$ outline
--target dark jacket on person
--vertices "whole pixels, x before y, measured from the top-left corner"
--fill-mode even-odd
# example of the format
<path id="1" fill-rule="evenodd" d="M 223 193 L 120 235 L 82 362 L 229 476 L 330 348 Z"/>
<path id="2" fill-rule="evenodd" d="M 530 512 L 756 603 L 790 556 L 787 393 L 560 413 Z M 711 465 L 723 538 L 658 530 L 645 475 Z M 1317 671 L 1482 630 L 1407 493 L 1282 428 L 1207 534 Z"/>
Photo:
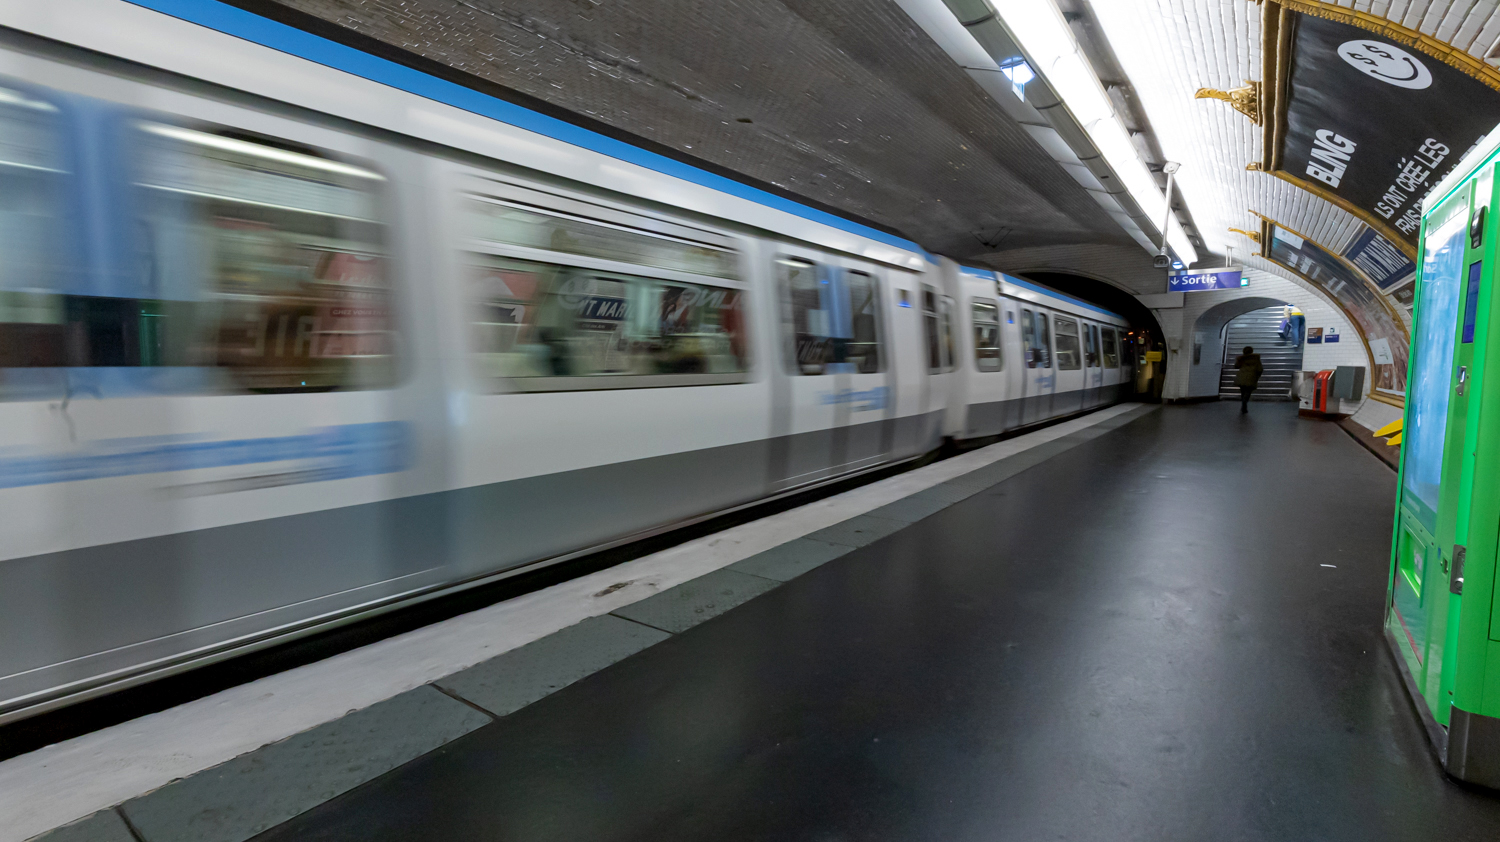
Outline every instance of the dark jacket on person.
<path id="1" fill-rule="evenodd" d="M 1235 386 L 1255 388 L 1263 372 L 1263 366 L 1259 354 L 1243 354 L 1238 357 L 1235 365 L 1238 370 L 1235 379 Z"/>

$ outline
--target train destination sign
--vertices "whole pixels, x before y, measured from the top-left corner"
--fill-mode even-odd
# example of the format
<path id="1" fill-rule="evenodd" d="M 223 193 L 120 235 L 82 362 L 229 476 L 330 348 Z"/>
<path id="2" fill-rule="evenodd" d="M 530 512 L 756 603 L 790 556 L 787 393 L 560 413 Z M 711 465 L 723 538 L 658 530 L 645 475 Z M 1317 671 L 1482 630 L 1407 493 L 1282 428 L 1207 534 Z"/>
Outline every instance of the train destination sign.
<path id="1" fill-rule="evenodd" d="M 1191 270 L 1172 273 L 1168 274 L 1168 292 L 1238 288 L 1248 285 L 1248 280 L 1244 277 L 1242 268 L 1218 268 L 1214 269 Z"/>
<path id="2" fill-rule="evenodd" d="M 1267 129 L 1272 131 L 1263 168 L 1346 206 L 1411 255 L 1415 254 L 1423 198 L 1500 119 L 1500 92 L 1478 78 L 1384 32 L 1376 32 L 1340 20 L 1290 11 L 1289 4 L 1265 3 L 1278 9 L 1282 38 L 1290 28 L 1290 59 L 1277 62 L 1263 89 L 1270 99 Z M 1372 242 L 1359 256 L 1349 255 L 1380 287 L 1394 285 L 1412 270 L 1390 265 L 1380 242 Z"/>

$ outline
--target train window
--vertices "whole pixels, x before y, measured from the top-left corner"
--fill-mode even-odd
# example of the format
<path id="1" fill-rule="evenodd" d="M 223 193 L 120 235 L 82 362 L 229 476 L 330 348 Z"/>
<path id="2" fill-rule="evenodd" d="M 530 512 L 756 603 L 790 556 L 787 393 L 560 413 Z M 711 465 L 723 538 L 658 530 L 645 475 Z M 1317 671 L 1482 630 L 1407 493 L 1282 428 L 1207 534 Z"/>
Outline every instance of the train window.
<path id="1" fill-rule="evenodd" d="M 477 306 L 475 321 L 476 358 L 481 372 L 520 391 L 555 391 L 727 384 L 746 381 L 749 365 L 744 291 L 723 282 L 737 277 L 738 254 L 731 249 L 629 226 L 632 221 L 644 226 L 660 223 L 625 212 L 571 203 L 624 221 L 617 224 L 485 195 L 468 194 L 464 205 L 471 242 L 469 279 Z M 693 229 L 671 226 L 691 236 Z"/>
<path id="2" fill-rule="evenodd" d="M 975 299 L 972 303 L 972 319 L 973 323 L 976 369 L 982 372 L 1001 371 L 1003 363 L 1000 336 L 999 308 L 993 303 Z"/>
<path id="3" fill-rule="evenodd" d="M 1099 345 L 1099 330 L 1097 326 L 1085 323 L 1084 328 L 1085 350 L 1085 365 L 1090 368 L 1096 368 L 1100 366 Z"/>
<path id="4" fill-rule="evenodd" d="M 1035 324 L 1035 314 L 1030 309 L 1022 309 L 1022 336 L 1025 349 L 1026 368 L 1037 368 L 1041 363 L 1041 357 Z"/>
<path id="5" fill-rule="evenodd" d="M 495 377 L 511 378 L 521 390 L 575 390 L 742 382 L 748 369 L 741 290 L 491 255 L 473 255 L 472 276 L 484 314 L 477 326 L 481 369 Z"/>
<path id="6" fill-rule="evenodd" d="M 880 288 L 877 278 L 867 273 L 796 258 L 783 257 L 777 261 L 784 297 L 786 333 L 793 342 L 790 351 L 797 373 L 812 375 L 831 373 L 840 369 L 854 373 L 876 373 L 882 370 L 880 331 Z"/>
<path id="7" fill-rule="evenodd" d="M 926 343 L 929 373 L 935 374 L 943 372 L 943 363 L 937 309 L 937 294 L 931 287 L 923 286 L 923 316 L 924 334 Z"/>
<path id="8" fill-rule="evenodd" d="M 951 297 L 943 296 L 940 303 L 940 323 L 942 335 L 943 371 L 948 372 L 953 371 L 956 364 L 952 325 L 953 315 L 955 308 L 954 301 Z"/>
<path id="9" fill-rule="evenodd" d="M 846 271 L 839 267 L 796 258 L 784 258 L 777 260 L 783 291 L 785 332 L 791 341 L 789 352 L 796 372 L 809 375 L 832 373 L 842 366 L 861 372 L 880 371 L 879 316 L 879 288 L 875 278 L 863 272 Z"/>
<path id="10" fill-rule="evenodd" d="M 662 234 L 643 232 L 623 226 L 485 197 L 471 196 L 468 217 L 472 236 L 482 241 L 602 259 L 620 263 L 734 280 L 738 276 L 738 257 L 735 251 Z"/>
<path id="11" fill-rule="evenodd" d="M 0 261 L 0 290 L 56 289 L 65 270 L 61 261 L 68 250 L 58 241 L 67 171 L 63 156 L 62 125 L 57 107 L 46 101 L 15 90 L 0 88 L 0 185 L 6 200 L 0 204 L 0 245 L 6 258 Z"/>
<path id="12" fill-rule="evenodd" d="M 792 258 L 780 258 L 777 262 L 788 310 L 787 317 L 789 328 L 786 332 L 792 339 L 791 352 L 797 373 L 812 375 L 822 374 L 833 355 L 831 305 L 825 298 L 831 298 L 831 293 L 826 295 L 823 288 L 829 284 L 826 278 L 820 278 L 820 266 L 810 261 Z"/>
<path id="13" fill-rule="evenodd" d="M 1051 334 L 1048 324 L 1048 315 L 1044 312 L 1037 313 L 1027 309 L 1022 309 L 1023 340 L 1027 350 L 1027 368 L 1052 369 Z"/>
<path id="14" fill-rule="evenodd" d="M 1036 320 L 1038 331 L 1038 350 L 1040 357 L 1040 368 L 1053 369 L 1052 342 L 1047 313 L 1037 313 Z"/>
<path id="15" fill-rule="evenodd" d="M 1054 317 L 1056 333 L 1056 352 L 1058 368 L 1062 370 L 1079 370 L 1082 364 L 1080 348 L 1079 325 L 1075 320 L 1058 317 Z"/>
<path id="16" fill-rule="evenodd" d="M 203 387 L 213 391 L 284 392 L 374 388 L 390 385 L 395 378 L 390 293 L 381 209 L 386 180 L 378 171 L 297 146 L 235 134 L 141 120 L 135 124 L 135 180 L 144 207 L 140 225 L 145 298 L 96 299 L 86 306 L 89 335 L 127 337 L 116 354 L 105 353 L 94 365 L 189 366 L 213 373 Z"/>
<path id="17" fill-rule="evenodd" d="M 880 304 L 879 283 L 874 277 L 864 272 L 849 270 L 843 274 L 850 302 L 851 323 L 845 361 L 853 365 L 857 373 L 876 373 L 882 371 L 879 336 Z"/>
<path id="18" fill-rule="evenodd" d="M 57 263 L 27 268 L 27 241 L 54 247 L 46 222 L 56 211 L 41 208 L 49 189 L 36 184 L 38 173 L 59 171 L 60 138 L 36 149 L 50 105 L 0 91 L 0 162 L 7 199 L 0 221 L 7 257 L 1 273 L 20 265 L 32 275 L 24 292 L 0 273 L 0 364 L 9 369 L 89 368 L 114 370 L 107 378 L 86 383 L 94 394 L 151 392 L 273 392 L 373 388 L 391 384 L 394 374 L 380 204 L 385 179 L 373 170 L 286 143 L 144 120 L 123 125 L 140 216 L 130 222 L 130 240 L 112 234 L 109 206 L 88 208 L 104 269 L 90 273 L 65 270 Z M 3 380 L 7 397 L 44 384 L 44 379 L 8 372 Z M 32 172 L 30 189 L 11 184 L 16 168 Z M 19 121 L 7 119 L 21 106 L 37 113 Z"/>
<path id="19" fill-rule="evenodd" d="M 70 175 L 63 154 L 63 129 L 58 108 L 51 103 L 18 90 L 0 87 L 0 188 L 5 198 L 0 204 L 0 270 L 0 367 L 13 368 L 66 365 L 68 357 L 65 321 L 66 299 L 59 293 L 70 275 L 66 261 L 73 251 L 63 239 L 72 228 L 64 219 L 64 197 Z M 8 396 L 17 392 L 15 373 L 0 376 L 0 393 Z"/>
<path id="20" fill-rule="evenodd" d="M 1119 367 L 1119 357 L 1115 330 L 1109 326 L 1102 329 L 1101 344 L 1104 367 L 1114 369 Z"/>

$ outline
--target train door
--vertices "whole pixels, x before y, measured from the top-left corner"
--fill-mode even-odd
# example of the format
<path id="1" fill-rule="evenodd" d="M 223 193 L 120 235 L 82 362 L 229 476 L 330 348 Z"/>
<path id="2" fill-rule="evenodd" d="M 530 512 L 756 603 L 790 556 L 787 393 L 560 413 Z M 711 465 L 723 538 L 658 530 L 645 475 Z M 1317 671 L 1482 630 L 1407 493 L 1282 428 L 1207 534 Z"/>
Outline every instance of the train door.
<path id="1" fill-rule="evenodd" d="M 1117 328 L 1113 326 L 1103 326 L 1100 330 L 1101 365 L 1103 388 L 1103 400 L 1110 404 L 1122 398 L 1120 385 L 1123 381 L 1123 369 L 1121 365 Z"/>
<path id="2" fill-rule="evenodd" d="M 939 306 L 939 325 L 942 336 L 946 363 L 944 376 L 947 381 L 941 435 L 945 437 L 955 437 L 961 435 L 965 415 L 963 411 L 964 389 L 964 373 L 958 370 L 969 342 L 964 335 L 968 322 L 954 298 L 948 295 L 942 295 Z M 953 278 L 945 278 L 950 289 L 962 294 L 962 283 Z"/>
<path id="3" fill-rule="evenodd" d="M 409 376 L 423 361 L 410 350 L 427 323 L 425 297 L 405 295 L 401 202 L 410 158 L 371 141 L 219 103 L 197 105 L 227 126 L 78 97 L 58 109 L 40 94 L 3 90 L 0 124 L 6 155 L 31 159 L 73 151 L 73 162 L 3 177 L 11 212 L 0 223 L 8 249 L 1 288 L 26 318 L 6 319 L 0 347 L 27 357 L 0 361 L 0 424 L 13 451 L 34 463 L 36 484 L 3 490 L 0 546 L 0 639 L 36 641 L 25 653 L 0 652 L 0 697 L 87 680 L 173 654 L 304 620 L 431 582 L 443 548 L 423 545 L 424 530 L 397 528 L 404 505 L 388 501 L 430 490 L 439 459 L 408 465 L 409 454 L 442 452 L 443 434 L 430 378 Z M 157 104 L 153 91 L 106 85 L 68 68 L 51 81 Z M 5 558 L 28 556 L 46 568 L 38 590 Z M 39 264 L 26 261 L 31 247 L 49 252 Z M 52 235 L 76 237 L 76 244 L 46 242 Z"/>
<path id="4" fill-rule="evenodd" d="M 1024 386 L 1024 402 L 1021 421 L 1023 425 L 1033 424 L 1051 417 L 1052 411 L 1051 403 L 1056 381 L 1053 368 L 1053 353 L 1048 311 L 1039 308 L 1023 307 L 1021 313 L 1023 341 L 1026 349 L 1026 376 Z"/>
<path id="5" fill-rule="evenodd" d="M 780 427 L 787 431 L 778 444 L 781 483 L 787 488 L 880 462 L 893 446 L 886 422 L 892 417 L 893 391 L 888 370 L 880 278 L 870 270 L 846 268 L 814 255 L 783 252 L 776 260 L 783 329 L 787 346 L 788 400 L 783 410 L 790 416 Z"/>
<path id="6" fill-rule="evenodd" d="M 1056 313 L 1052 320 L 1054 328 L 1056 375 L 1057 381 L 1053 402 L 1053 415 L 1064 415 L 1074 413 L 1082 409 L 1086 374 L 1084 367 L 1080 322 L 1072 317 Z"/>
<path id="7" fill-rule="evenodd" d="M 1100 349 L 1100 330 L 1098 325 L 1087 322 L 1083 323 L 1085 352 L 1084 359 L 1085 384 L 1083 406 L 1088 409 L 1098 406 L 1101 401 L 1102 373 Z"/>
<path id="8" fill-rule="evenodd" d="M 887 287 L 884 298 L 887 316 L 883 323 L 887 329 L 885 347 L 892 399 L 891 426 L 893 433 L 892 456 L 902 457 L 924 452 L 928 447 L 923 437 L 923 427 L 930 388 L 925 356 L 924 326 L 920 303 L 922 274 L 885 269 Z"/>
<path id="9" fill-rule="evenodd" d="M 923 334 L 928 388 L 922 428 L 922 441 L 933 447 L 940 442 L 943 416 L 948 400 L 952 367 L 951 317 L 952 299 L 940 295 L 934 286 L 922 284 Z"/>
<path id="10" fill-rule="evenodd" d="M 1005 386 L 1005 399 L 1001 422 L 1003 431 L 1013 429 L 1023 424 L 1025 400 L 1030 374 L 1028 363 L 1030 353 L 1023 335 L 1021 305 L 1014 299 L 1000 298 L 1002 358 L 1005 362 L 1003 369 Z"/>
<path id="11" fill-rule="evenodd" d="M 794 486 L 828 477 L 834 469 L 834 431 L 838 417 L 837 404 L 824 398 L 832 395 L 836 387 L 834 372 L 828 370 L 834 302 L 830 276 L 834 267 L 819 263 L 812 256 L 784 253 L 776 257 L 777 296 L 781 306 L 782 335 L 786 346 L 785 369 L 788 375 L 788 399 L 782 410 L 788 414 L 788 422 L 777 427 L 784 432 L 778 442 L 777 472 L 784 486 Z"/>
<path id="12" fill-rule="evenodd" d="M 965 434 L 971 436 L 995 435 L 1005 428 L 1006 389 L 1001 306 L 992 298 L 976 296 L 969 301 L 972 343 L 971 359 L 958 361 L 966 376 L 966 407 Z"/>
<path id="13" fill-rule="evenodd" d="M 895 373 L 887 357 L 889 323 L 884 311 L 885 296 L 880 275 L 870 269 L 845 267 L 835 295 L 848 303 L 840 320 L 831 366 L 835 368 L 836 433 L 834 444 L 834 465 L 841 471 L 857 470 L 885 461 L 893 446 Z"/>

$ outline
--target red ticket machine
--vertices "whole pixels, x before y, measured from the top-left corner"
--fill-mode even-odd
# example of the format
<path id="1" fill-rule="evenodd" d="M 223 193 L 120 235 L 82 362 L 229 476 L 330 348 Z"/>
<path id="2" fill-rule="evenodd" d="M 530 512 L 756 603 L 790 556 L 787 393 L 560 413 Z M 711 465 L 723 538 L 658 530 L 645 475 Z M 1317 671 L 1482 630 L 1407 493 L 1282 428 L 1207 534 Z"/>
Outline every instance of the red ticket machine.
<path id="1" fill-rule="evenodd" d="M 1337 413 L 1339 408 L 1338 399 L 1333 393 L 1333 389 L 1335 370 L 1324 370 L 1318 372 L 1314 378 L 1313 401 L 1313 411 L 1326 414 Z M 1332 400 L 1332 411 L 1328 406 Z"/>

